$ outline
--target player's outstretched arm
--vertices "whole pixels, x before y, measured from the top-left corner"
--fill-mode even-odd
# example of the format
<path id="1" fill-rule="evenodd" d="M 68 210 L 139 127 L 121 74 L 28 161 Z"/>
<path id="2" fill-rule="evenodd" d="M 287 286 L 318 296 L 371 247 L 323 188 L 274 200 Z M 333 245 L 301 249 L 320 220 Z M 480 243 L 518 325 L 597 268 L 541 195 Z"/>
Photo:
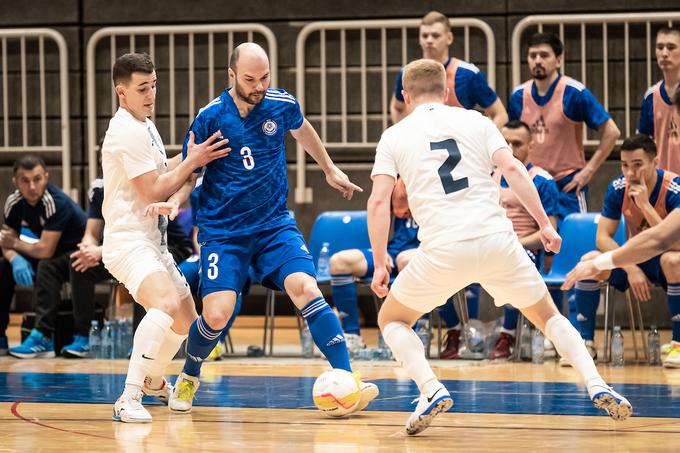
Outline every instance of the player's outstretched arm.
<path id="1" fill-rule="evenodd" d="M 373 177 L 373 188 L 367 204 L 367 217 L 369 236 L 374 258 L 374 273 L 371 288 L 379 298 L 386 297 L 388 290 L 387 286 L 389 283 L 389 273 L 387 270 L 387 246 L 390 224 L 390 199 L 396 180 L 391 175 L 378 174 Z"/>
<path id="2" fill-rule="evenodd" d="M 556 253 L 559 252 L 561 245 L 561 239 L 555 230 L 543 208 L 539 195 L 524 165 L 512 155 L 513 154 L 508 147 L 496 150 L 493 154 L 492 159 L 493 163 L 497 166 L 507 181 L 510 187 L 530 214 L 536 221 L 540 227 L 541 240 L 545 249 Z"/>
<path id="3" fill-rule="evenodd" d="M 327 182 L 330 186 L 342 192 L 344 198 L 351 199 L 355 191 L 363 192 L 363 189 L 351 182 L 345 173 L 340 170 L 333 162 L 327 152 L 319 136 L 309 122 L 305 119 L 299 129 L 291 130 L 293 137 L 302 145 L 305 150 L 319 165 L 325 174 Z"/>
<path id="4" fill-rule="evenodd" d="M 190 132 L 190 137 L 187 146 L 187 157 L 172 170 L 161 175 L 156 171 L 147 172 L 130 180 L 135 190 L 142 200 L 144 204 L 148 205 L 154 203 L 166 201 L 185 184 L 195 169 L 206 165 L 214 160 L 227 156 L 232 148 L 222 148 L 228 144 L 228 139 L 217 140 L 221 137 L 221 132 L 217 131 L 202 143 L 196 145 L 193 132 Z"/>

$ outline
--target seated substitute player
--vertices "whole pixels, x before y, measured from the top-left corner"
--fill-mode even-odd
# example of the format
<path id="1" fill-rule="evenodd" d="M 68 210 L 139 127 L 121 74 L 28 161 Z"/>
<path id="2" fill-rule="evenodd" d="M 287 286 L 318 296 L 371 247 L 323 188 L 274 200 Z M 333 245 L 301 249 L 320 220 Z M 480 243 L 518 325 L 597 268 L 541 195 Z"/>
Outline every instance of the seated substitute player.
<path id="1" fill-rule="evenodd" d="M 331 286 L 333 301 L 340 314 L 343 329 L 348 350 L 354 351 L 366 348 L 360 332 L 357 293 L 355 279 L 370 277 L 373 273 L 373 255 L 371 249 L 347 249 L 333 254 L 330 259 Z M 402 269 L 408 261 L 408 257 L 420 245 L 417 238 L 418 226 L 410 217 L 405 190 L 402 182 L 398 181 L 392 195 L 392 212 L 395 217 L 392 237 L 387 246 L 388 256 L 386 261 L 393 277 Z"/>
<path id="2" fill-rule="evenodd" d="M 512 226 L 498 202 L 498 188 L 490 176 L 493 166 L 497 167 L 540 227 L 541 240 L 546 250 L 559 251 L 561 240 L 541 206 L 540 199 L 523 164 L 514 158 L 501 134 L 492 122 L 478 113 L 443 105 L 446 95 L 446 75 L 440 64 L 426 60 L 418 60 L 407 65 L 404 75 L 404 99 L 414 108 L 409 116 L 384 132 L 377 147 L 376 160 L 372 173 L 373 187 L 368 203 L 368 223 L 375 264 L 372 288 L 379 297 L 386 297 L 377 318 L 385 340 L 398 362 L 420 389 L 420 397 L 415 410 L 406 423 L 406 434 L 416 434 L 427 428 L 435 416 L 449 409 L 453 403 L 448 391 L 438 380 L 426 360 L 422 343 L 410 326 L 423 314 L 444 303 L 447 297 L 475 280 L 497 301 L 511 303 L 552 340 L 558 352 L 570 360 L 584 381 L 594 406 L 604 409 L 614 420 L 626 419 L 633 411 L 628 401 L 609 387 L 600 376 L 577 331 L 557 310 L 542 279 L 512 230 Z M 389 201 L 398 173 L 404 180 L 413 217 L 419 223 L 421 244 L 408 266 L 397 277 L 388 293 L 389 275 L 385 260 L 389 221 Z"/>
<path id="3" fill-rule="evenodd" d="M 551 175 L 541 168 L 532 164 L 528 160 L 528 156 L 533 144 L 531 131 L 528 125 L 522 121 L 514 120 L 504 124 L 501 132 L 516 159 L 524 164 L 539 195 L 542 206 L 554 228 L 557 224 L 558 198 L 558 189 Z M 493 176 L 499 187 L 501 205 L 505 210 L 506 215 L 511 221 L 520 243 L 534 261 L 543 248 L 539 225 L 527 210 L 517 196 L 509 186 L 507 181 L 498 170 Z M 510 358 L 512 348 L 515 343 L 515 331 L 518 319 L 518 310 L 510 305 L 505 305 L 503 323 L 500 334 L 488 358 L 493 359 Z M 561 303 L 557 303 L 557 309 L 561 312 Z"/>
<path id="4" fill-rule="evenodd" d="M 616 249 L 618 245 L 613 238 L 619 226 L 621 214 L 624 218 L 628 236 L 633 237 L 650 227 L 657 225 L 680 205 L 680 178 L 672 172 L 657 168 L 657 147 L 649 136 L 640 134 L 627 138 L 621 146 L 621 167 L 623 175 L 610 183 L 605 198 L 601 217 L 598 224 L 596 246 L 601 253 Z M 650 290 L 652 284 L 662 286 L 666 291 L 673 327 L 671 350 L 662 363 L 667 367 L 680 367 L 680 249 L 675 246 L 637 265 L 633 264 L 613 270 L 610 275 L 602 275 L 600 280 L 581 280 L 576 282 L 576 298 L 582 335 L 589 349 L 593 349 L 596 314 L 600 299 L 600 281 L 608 279 L 611 285 L 623 292 L 629 287 L 639 301 L 648 301 L 651 297 Z M 592 258 L 592 251 L 583 258 Z"/>
<path id="5" fill-rule="evenodd" d="M 316 132 L 304 118 L 297 100 L 282 89 L 269 89 L 270 75 L 269 60 L 265 51 L 256 43 L 244 43 L 235 48 L 230 59 L 228 72 L 235 85 L 226 90 L 199 112 L 189 131 L 200 142 L 217 130 L 222 131 L 235 151 L 226 158 L 210 163 L 205 169 L 198 202 L 197 223 L 201 254 L 201 288 L 203 307 L 202 315 L 192 324 L 187 345 L 187 358 L 183 371 L 178 377 L 169 403 L 172 410 L 186 412 L 191 410 L 193 397 L 198 387 L 201 363 L 214 347 L 233 311 L 237 295 L 247 279 L 250 265 L 254 268 L 256 279 L 272 289 L 285 290 L 308 323 L 314 341 L 333 367 L 351 371 L 347 348 L 339 321 L 325 300 L 316 283 L 313 261 L 302 236 L 286 207 L 288 189 L 285 153 L 285 136 L 288 131 L 318 163 L 325 174 L 328 184 L 337 189 L 348 199 L 360 188 L 349 181 L 348 177 L 333 164 Z M 379 392 L 375 384 L 361 383 L 361 400 L 356 410 L 362 410 Z"/>
<path id="6" fill-rule="evenodd" d="M 8 196 L 4 209 L 5 223 L 0 234 L 3 257 L 0 262 L 0 351 L 7 351 L 5 332 L 9 318 L 9 308 L 14 292 L 15 283 L 25 288 L 34 284 L 32 304 L 36 314 L 34 329 L 21 345 L 9 349 L 10 355 L 21 359 L 45 357 L 55 357 L 54 342 L 52 338 L 55 332 L 58 309 L 61 302 L 62 283 L 68 280 L 69 254 L 76 249 L 85 229 L 86 217 L 82 209 L 62 191 L 50 182 L 44 161 L 36 156 L 28 155 L 19 159 L 14 163 L 12 180 L 17 189 Z M 24 241 L 19 235 L 23 226 L 29 229 L 39 240 L 34 243 Z"/>
<path id="7" fill-rule="evenodd" d="M 101 149 L 105 191 L 102 209 L 105 223 L 102 258 L 107 270 L 127 288 L 134 300 L 147 310 L 134 333 L 133 347 L 124 389 L 113 408 L 113 420 L 140 423 L 151 421 L 151 416 L 141 403 L 143 392 L 167 392 L 163 372 L 185 339 L 189 326 L 197 316 L 188 286 L 168 251 L 166 230 L 168 219 L 176 217 L 179 205 L 188 198 L 195 182 L 192 172 L 213 160 L 227 156 L 231 148 L 224 148 L 228 140 L 218 140 L 220 132 L 216 131 L 199 145 L 194 144 L 193 133 L 187 145 L 187 157 L 174 168 L 169 168 L 163 143 L 154 124 L 149 118 L 154 110 L 156 95 L 156 74 L 153 63 L 146 53 L 129 53 L 118 58 L 114 64 L 112 78 L 120 106 L 111 120 Z"/>

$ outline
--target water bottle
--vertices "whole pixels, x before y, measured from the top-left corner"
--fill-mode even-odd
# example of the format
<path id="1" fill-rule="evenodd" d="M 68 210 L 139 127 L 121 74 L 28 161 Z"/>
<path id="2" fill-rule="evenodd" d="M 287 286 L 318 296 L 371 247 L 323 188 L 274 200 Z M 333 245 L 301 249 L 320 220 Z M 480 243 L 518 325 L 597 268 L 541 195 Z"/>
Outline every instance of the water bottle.
<path id="1" fill-rule="evenodd" d="M 531 351 L 532 363 L 537 364 L 543 364 L 544 362 L 545 351 L 544 346 L 544 336 L 540 329 L 536 328 L 533 333 L 531 345 Z"/>
<path id="2" fill-rule="evenodd" d="M 314 343 L 311 332 L 308 326 L 306 321 L 304 321 L 304 325 L 301 332 L 301 336 L 302 358 L 313 358 L 314 354 Z"/>
<path id="3" fill-rule="evenodd" d="M 655 366 L 659 366 L 662 364 L 660 354 L 660 338 L 658 330 L 656 326 L 652 325 L 649 332 L 647 340 L 648 350 L 648 361 L 649 365 Z"/>
<path id="4" fill-rule="evenodd" d="M 624 341 L 620 326 L 614 326 L 612 340 L 611 344 L 612 366 L 617 367 L 622 367 L 624 364 Z"/>
<path id="5" fill-rule="evenodd" d="M 101 338 L 101 359 L 110 359 L 114 358 L 114 349 L 115 345 L 114 340 L 114 335 L 113 328 L 109 320 L 104 321 L 104 327 L 102 331 Z"/>
<path id="6" fill-rule="evenodd" d="M 90 346 L 89 357 L 95 359 L 100 358 L 101 350 L 101 341 L 99 325 L 97 320 L 91 320 L 91 327 L 89 331 L 89 348 Z"/>
<path id="7" fill-rule="evenodd" d="M 319 255 L 318 259 L 317 274 L 321 277 L 326 277 L 330 276 L 330 269 L 329 265 L 330 255 L 330 246 L 329 242 L 323 242 Z"/>
<path id="8" fill-rule="evenodd" d="M 525 317 L 522 326 L 522 330 L 520 338 L 520 359 L 527 360 L 531 359 L 531 325 Z"/>

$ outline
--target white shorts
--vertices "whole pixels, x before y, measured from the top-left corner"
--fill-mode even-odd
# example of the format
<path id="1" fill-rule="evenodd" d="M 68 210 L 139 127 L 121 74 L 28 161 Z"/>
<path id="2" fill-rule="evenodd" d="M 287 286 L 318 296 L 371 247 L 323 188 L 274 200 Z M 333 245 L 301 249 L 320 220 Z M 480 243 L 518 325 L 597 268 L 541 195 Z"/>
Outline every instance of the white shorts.
<path id="1" fill-rule="evenodd" d="M 534 305 L 546 294 L 547 288 L 535 266 L 513 233 L 505 231 L 463 241 L 454 242 L 446 247 L 440 247 L 424 250 L 420 247 L 403 271 L 398 274 L 391 288 L 391 292 L 398 302 L 421 313 L 427 313 L 445 303 L 447 299 L 469 284 L 477 282 L 493 297 L 496 306 L 501 306 L 507 303 L 519 309 Z"/>
<path id="2" fill-rule="evenodd" d="M 142 283 L 150 274 L 158 272 L 166 272 L 170 277 L 181 299 L 191 296 L 190 288 L 184 277 L 179 270 L 168 250 L 149 243 L 137 243 L 133 247 L 117 248 L 113 250 L 104 248 L 102 260 L 106 268 L 114 278 L 124 285 L 134 299 L 137 300 L 137 294 Z"/>

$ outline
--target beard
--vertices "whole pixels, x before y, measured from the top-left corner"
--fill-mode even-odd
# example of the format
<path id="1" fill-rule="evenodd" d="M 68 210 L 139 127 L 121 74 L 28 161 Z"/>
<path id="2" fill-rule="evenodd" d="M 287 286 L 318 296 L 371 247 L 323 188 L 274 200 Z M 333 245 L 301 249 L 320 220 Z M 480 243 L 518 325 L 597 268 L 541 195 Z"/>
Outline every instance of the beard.
<path id="1" fill-rule="evenodd" d="M 535 67 L 531 72 L 532 77 L 537 80 L 543 80 L 547 78 L 547 72 L 544 68 L 540 67 Z"/>
<path id="2" fill-rule="evenodd" d="M 235 83 L 235 91 L 238 98 L 247 103 L 254 106 L 260 103 L 264 98 L 265 91 L 254 91 L 248 94 L 243 89 L 237 81 Z"/>

